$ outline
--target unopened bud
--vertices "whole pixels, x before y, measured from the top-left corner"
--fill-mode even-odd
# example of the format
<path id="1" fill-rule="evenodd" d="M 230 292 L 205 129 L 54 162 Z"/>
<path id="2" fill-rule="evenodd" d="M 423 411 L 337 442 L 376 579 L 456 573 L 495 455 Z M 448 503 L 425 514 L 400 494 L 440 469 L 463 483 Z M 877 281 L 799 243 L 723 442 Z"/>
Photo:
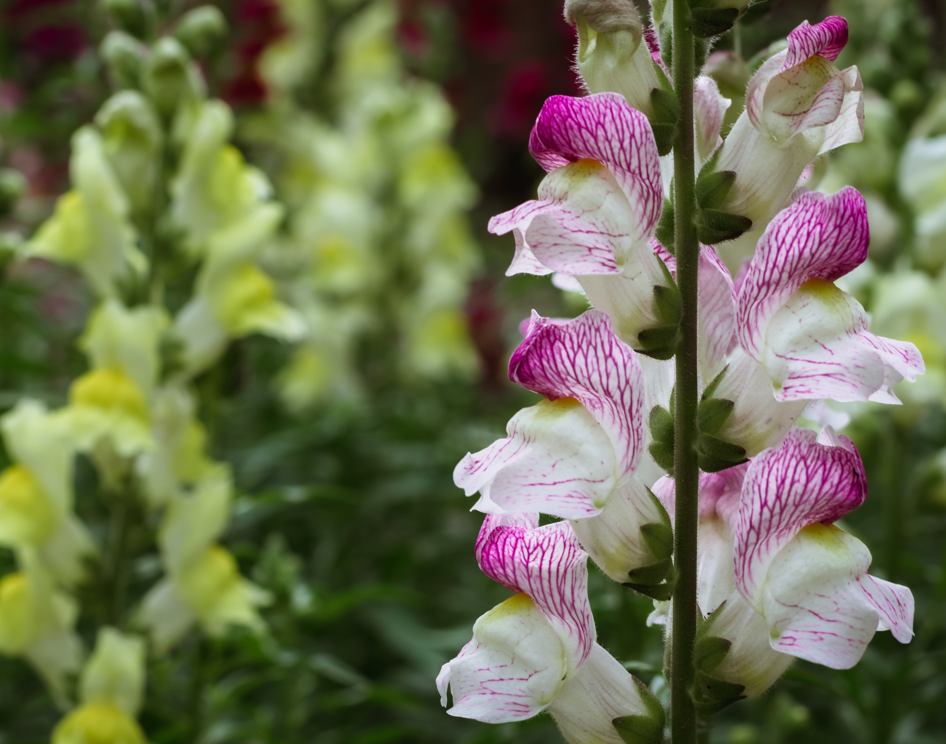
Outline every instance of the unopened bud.
<path id="1" fill-rule="evenodd" d="M 577 28 L 579 39 L 577 58 L 577 66 L 589 90 L 593 93 L 612 91 L 622 94 L 630 105 L 650 117 L 654 111 L 651 102 L 651 91 L 661 86 L 648 46 L 644 43 L 640 16 L 631 0 L 566 0 L 564 12 L 566 21 Z"/>
<path id="2" fill-rule="evenodd" d="M 205 5 L 193 9 L 184 14 L 178 22 L 174 34 L 175 38 L 195 57 L 202 57 L 210 50 L 213 44 L 225 36 L 227 32 L 227 24 L 222 12 L 217 8 L 209 5 Z"/>
<path id="3" fill-rule="evenodd" d="M 155 44 L 152 54 L 145 67 L 143 75 L 143 86 L 159 113 L 169 118 L 173 115 L 181 102 L 193 99 L 198 93 L 197 71 L 193 68 L 193 61 L 185 48 L 173 37 L 164 37 Z"/>
<path id="4" fill-rule="evenodd" d="M 146 47 L 134 37 L 123 31 L 111 31 L 106 35 L 100 47 L 100 53 L 116 82 L 121 87 L 130 88 L 137 87 L 142 67 L 148 55 Z"/>
<path id="5" fill-rule="evenodd" d="M 120 27 L 135 36 L 142 37 L 145 33 L 151 9 L 150 4 L 146 5 L 145 0 L 100 0 L 100 8 Z"/>
<path id="6" fill-rule="evenodd" d="M 122 91 L 108 99 L 96 116 L 95 123 L 102 132 L 106 154 L 124 190 L 135 208 L 148 209 L 154 198 L 154 183 L 157 173 L 157 155 L 163 138 L 161 126 L 157 113 L 147 98 L 137 91 Z"/>

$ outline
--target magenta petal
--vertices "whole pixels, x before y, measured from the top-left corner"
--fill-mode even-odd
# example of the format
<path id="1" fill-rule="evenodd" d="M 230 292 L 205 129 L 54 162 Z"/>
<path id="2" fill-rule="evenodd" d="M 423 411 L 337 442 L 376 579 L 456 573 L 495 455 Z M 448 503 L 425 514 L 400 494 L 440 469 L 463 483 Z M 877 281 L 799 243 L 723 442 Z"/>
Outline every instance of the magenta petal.
<path id="1" fill-rule="evenodd" d="M 796 429 L 790 431 L 780 446 L 763 452 L 752 460 L 747 470 L 734 532 L 736 586 L 744 596 L 752 597 L 764 581 L 768 567 L 776 555 L 799 531 L 814 523 L 831 524 L 862 504 L 867 494 L 866 478 L 860 457 L 849 438 L 828 432 L 827 444 L 819 443 L 817 435 L 809 430 Z"/>
<path id="2" fill-rule="evenodd" d="M 786 70 L 816 55 L 820 55 L 830 61 L 835 61 L 847 43 L 848 37 L 848 25 L 845 18 L 837 16 L 830 16 L 823 21 L 812 26 L 805 20 L 789 34 L 788 41 L 789 48 L 782 70 Z"/>
<path id="3" fill-rule="evenodd" d="M 606 165 L 622 188 L 637 216 L 641 234 L 650 234 L 656 226 L 662 206 L 659 158 L 650 125 L 645 115 L 630 107 L 621 95 L 614 93 L 602 93 L 580 98 L 553 95 L 544 104 L 530 138 L 530 153 L 547 172 L 586 158 L 596 160 Z"/>
<path id="4" fill-rule="evenodd" d="M 745 274 L 737 301 L 737 332 L 740 344 L 756 361 L 762 361 L 764 341 L 769 320 L 806 281 L 817 279 L 832 282 L 850 272 L 866 260 L 869 235 L 865 200 L 854 188 L 847 187 L 831 196 L 815 192 L 804 193 L 791 205 L 779 213 L 766 229 L 757 246 L 756 252 Z"/>
<path id="5" fill-rule="evenodd" d="M 573 321 L 557 321 L 544 318 L 534 313 L 528 336 L 516 350 L 510 360 L 509 375 L 511 380 L 551 400 L 569 397 L 577 399 L 603 428 L 612 442 L 619 462 L 619 472 L 626 474 L 633 472 L 639 460 L 644 436 L 643 417 L 643 384 L 641 368 L 636 353 L 613 334 L 609 315 L 592 309 Z"/>
<path id="6" fill-rule="evenodd" d="M 587 596 L 587 553 L 581 549 L 578 539 L 568 521 L 537 527 L 538 514 L 516 516 L 492 515 L 486 517 L 477 540 L 475 554 L 481 570 L 492 579 L 514 592 L 527 594 L 569 646 L 575 668 L 582 663 L 590 651 L 595 639 L 594 623 Z"/>

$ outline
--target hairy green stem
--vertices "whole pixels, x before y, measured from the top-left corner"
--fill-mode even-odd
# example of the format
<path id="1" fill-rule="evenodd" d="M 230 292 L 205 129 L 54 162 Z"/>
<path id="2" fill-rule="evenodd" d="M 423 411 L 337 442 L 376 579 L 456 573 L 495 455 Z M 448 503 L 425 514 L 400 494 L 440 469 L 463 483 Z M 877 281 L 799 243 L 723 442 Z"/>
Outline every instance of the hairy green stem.
<path id="1" fill-rule="evenodd" d="M 673 594 L 671 679 L 671 728 L 672 744 L 695 744 L 697 740 L 697 719 L 691 692 L 695 678 L 694 649 L 697 621 L 696 587 L 699 472 L 696 451 L 698 391 L 697 346 L 697 308 L 699 247 L 694 220 L 696 210 L 693 94 L 694 84 L 694 41 L 690 26 L 690 12 L 687 0 L 676 0 L 673 5 L 673 82 L 679 105 L 679 123 L 674 147 L 675 251 L 678 285 L 682 301 L 681 337 L 676 356 L 675 434 L 675 512 L 674 557 L 676 572 L 676 583 Z"/>

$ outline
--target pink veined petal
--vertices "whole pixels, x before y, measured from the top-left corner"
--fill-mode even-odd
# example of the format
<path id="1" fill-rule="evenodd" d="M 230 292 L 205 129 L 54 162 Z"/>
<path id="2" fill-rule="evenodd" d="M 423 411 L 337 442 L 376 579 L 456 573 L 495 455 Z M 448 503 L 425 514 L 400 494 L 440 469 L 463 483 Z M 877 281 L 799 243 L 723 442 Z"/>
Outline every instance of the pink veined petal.
<path id="1" fill-rule="evenodd" d="M 766 87 L 763 103 L 766 130 L 783 145 L 800 132 L 828 125 L 836 121 L 841 111 L 845 96 L 845 81 L 843 76 L 836 74 L 832 64 L 824 60 L 813 61 L 787 71 L 773 78 Z"/>
<path id="2" fill-rule="evenodd" d="M 694 80 L 694 111 L 696 119 L 697 150 L 701 160 L 706 160 L 722 142 L 720 132 L 725 114 L 732 102 L 721 95 L 716 81 L 710 77 L 702 74 Z"/>
<path id="3" fill-rule="evenodd" d="M 895 638 L 902 643 L 908 643 L 913 636 L 914 600 L 912 593 L 907 587 L 882 580 L 867 574 L 862 577 L 858 583 L 866 601 L 876 610 L 880 618 L 878 630 L 890 630 Z"/>
<path id="4" fill-rule="evenodd" d="M 766 228 L 743 280 L 737 300 L 736 325 L 740 344 L 756 361 L 762 361 L 767 326 L 772 317 L 805 282 L 816 279 L 832 282 L 859 266 L 866 259 L 869 234 L 865 200 L 854 188 L 846 187 L 833 195 L 810 192 L 801 194 L 793 204 L 780 212 Z"/>
<path id="5" fill-rule="evenodd" d="M 515 240 L 515 254 L 512 262 L 505 272 L 507 276 L 512 276 L 518 274 L 529 274 L 537 276 L 543 276 L 552 273 L 552 270 L 545 266 L 535 257 L 530 248 L 526 244 L 522 232 L 517 228 L 513 228 L 513 232 Z"/>
<path id="6" fill-rule="evenodd" d="M 837 437 L 838 446 L 819 444 L 815 432 L 796 429 L 790 431 L 780 446 L 760 453 L 749 465 L 743 486 L 739 511 L 734 530 L 734 567 L 736 586 L 751 603 L 764 582 L 771 562 L 782 548 L 807 526 L 818 522 L 831 524 L 862 504 L 867 494 L 866 478 L 860 457 L 850 440 L 842 436 Z"/>
<path id="7" fill-rule="evenodd" d="M 527 595 L 517 594 L 480 617 L 473 627 L 473 637 L 456 658 L 444 665 L 436 681 L 444 706 L 448 685 L 452 692 L 454 704 L 447 712 L 451 715 L 494 724 L 527 719 L 544 710 L 563 687 L 575 670 L 570 669 L 559 635 Z"/>
<path id="8" fill-rule="evenodd" d="M 619 481 L 616 457 L 611 440 L 589 411 L 573 398 L 562 398 L 555 401 L 545 401 L 517 413 L 507 426 L 507 438 L 499 440 L 480 452 L 465 456 L 454 470 L 454 482 L 469 495 L 480 491 L 481 499 L 473 508 L 489 513 L 510 512 L 540 512 L 569 519 L 590 517 L 599 513 Z"/>
<path id="9" fill-rule="evenodd" d="M 639 461 L 644 435 L 643 419 L 642 372 L 636 353 L 613 334 L 609 316 L 601 311 L 591 310 L 570 322 L 551 321 L 534 313 L 528 336 L 516 350 L 510 361 L 509 376 L 512 381 L 551 400 L 567 397 L 576 398 L 590 412 L 612 441 L 622 475 L 632 473 Z"/>
<path id="10" fill-rule="evenodd" d="M 788 51 L 782 70 L 788 69 L 815 55 L 819 55 L 832 62 L 836 60 L 846 44 L 848 39 L 848 25 L 845 18 L 837 16 L 829 16 L 823 21 L 812 26 L 805 20 L 788 35 Z"/>
<path id="11" fill-rule="evenodd" d="M 606 165 L 626 195 L 636 218 L 639 235 L 646 236 L 652 233 L 658 221 L 662 205 L 659 158 L 650 125 L 645 115 L 630 107 L 621 95 L 614 93 L 601 93 L 581 98 L 553 95 L 543 105 L 530 138 L 530 153 L 547 172 L 586 158 L 596 160 Z"/>
<path id="12" fill-rule="evenodd" d="M 922 358 L 913 344 L 878 337 L 868 332 L 866 313 L 856 300 L 827 282 L 812 280 L 801 287 L 771 319 L 766 330 L 764 364 L 773 385 L 776 399 L 782 401 L 825 398 L 842 402 L 864 400 L 893 404 L 900 403 L 891 389 L 904 378 L 912 382 L 926 370 Z"/>
<path id="13" fill-rule="evenodd" d="M 912 635 L 913 607 L 912 596 L 907 588 L 878 581 L 867 574 L 871 559 L 870 553 L 860 541 L 834 526 L 816 523 L 806 527 L 781 550 L 770 565 L 760 597 L 756 597 L 755 606 L 763 615 L 769 628 L 771 646 L 776 650 L 833 668 L 846 669 L 857 663 L 875 632 L 880 629 L 893 629 L 898 641 L 908 642 Z"/>
<path id="14" fill-rule="evenodd" d="M 819 151 L 818 156 L 846 144 L 859 142 L 863 141 L 865 121 L 865 107 L 863 93 L 863 84 L 857 68 L 852 66 L 842 71 L 840 76 L 844 86 L 844 96 L 840 112 L 834 121 L 828 124 L 825 129 L 825 138 Z"/>
<path id="15" fill-rule="evenodd" d="M 570 656 L 572 668 L 577 668 L 587 656 L 595 639 L 595 628 L 587 593 L 587 553 L 581 549 L 578 539 L 568 521 L 537 527 L 537 514 L 511 521 L 505 516 L 486 516 L 476 544 L 475 554 L 481 569 L 487 576 L 514 592 L 527 594 L 559 634 Z"/>
<path id="16" fill-rule="evenodd" d="M 735 329 L 735 308 L 733 284 L 729 271 L 722 263 L 711 246 L 702 246 L 699 262 L 699 326 L 698 330 L 700 347 L 699 359 L 704 380 L 704 384 L 708 384 L 725 366 L 727 356 L 734 339 Z"/>

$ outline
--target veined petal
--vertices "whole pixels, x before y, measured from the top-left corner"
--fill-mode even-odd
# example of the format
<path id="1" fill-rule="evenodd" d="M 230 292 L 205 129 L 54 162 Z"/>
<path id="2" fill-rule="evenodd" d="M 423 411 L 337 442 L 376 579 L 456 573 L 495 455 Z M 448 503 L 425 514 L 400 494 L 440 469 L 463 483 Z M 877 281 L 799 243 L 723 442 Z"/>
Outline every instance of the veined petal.
<path id="1" fill-rule="evenodd" d="M 527 719 L 544 710 L 565 684 L 568 674 L 568 660 L 559 637 L 546 618 L 526 594 L 516 594 L 479 618 L 473 627 L 473 639 L 461 651 L 458 657 L 444 665 L 437 679 L 437 685 L 445 705 L 447 686 L 452 690 L 454 705 L 447 711 L 450 715 L 492 723 L 499 723 Z"/>
<path id="2" fill-rule="evenodd" d="M 585 549 L 602 571 L 612 579 L 622 583 L 628 581 L 628 572 L 655 562 L 655 556 L 641 537 L 640 529 L 644 524 L 661 522 L 661 514 L 649 496 L 642 482 L 634 476 L 618 487 L 608 500 L 602 512 L 596 516 L 572 521 L 571 525 Z"/>
<path id="3" fill-rule="evenodd" d="M 731 414 L 717 434 L 722 439 L 746 448 L 747 456 L 752 457 L 767 448 L 777 446 L 786 434 L 795 424 L 810 403 L 807 399 L 784 401 L 773 396 L 771 378 L 767 369 L 737 346 L 728 357 L 728 368 L 715 394 L 716 398 L 734 401 L 734 406 Z"/>
<path id="4" fill-rule="evenodd" d="M 530 201 L 511 211 L 494 217 L 490 222 L 490 231 L 500 235 L 516 228 L 533 257 L 545 267 L 568 274 L 607 274 L 620 273 L 625 256 L 643 236 L 632 234 L 634 219 L 626 198 L 618 184 L 605 166 L 595 160 L 585 159 L 553 170 L 539 186 L 539 201 Z"/>
<path id="5" fill-rule="evenodd" d="M 708 384 L 725 366 L 727 356 L 734 343 L 735 325 L 735 307 L 733 283 L 730 273 L 711 246 L 704 246 L 701 251 L 699 262 L 699 315 L 698 319 L 699 361 L 704 384 Z"/>
<path id="6" fill-rule="evenodd" d="M 763 361 L 774 388 L 776 399 L 783 401 L 824 398 L 842 402 L 864 400 L 886 403 L 900 403 L 891 388 L 904 379 L 914 382 L 917 374 L 925 373 L 923 358 L 913 344 L 877 337 L 867 331 L 867 316 L 858 302 L 831 284 L 815 279 L 804 284 L 771 319 L 767 328 Z"/>
<path id="7" fill-rule="evenodd" d="M 724 117 L 731 104 L 730 100 L 721 95 L 716 81 L 712 77 L 701 75 L 694 80 L 694 106 L 697 153 L 701 162 L 707 160 L 710 156 L 722 143 L 720 133 Z"/>
<path id="8" fill-rule="evenodd" d="M 635 216 L 636 235 L 648 237 L 655 227 L 662 207 L 659 158 L 650 125 L 645 115 L 631 108 L 620 94 L 600 93 L 581 98 L 553 95 L 544 104 L 530 138 L 530 153 L 547 172 L 588 157 L 606 165 L 626 195 Z"/>
<path id="9" fill-rule="evenodd" d="M 801 63 L 772 78 L 764 90 L 762 119 L 765 129 L 779 144 L 783 144 L 803 131 L 828 125 L 835 121 L 840 114 L 845 95 L 844 77 L 838 74 L 835 66 L 824 58 L 816 56 Z"/>
<path id="10" fill-rule="evenodd" d="M 846 669 L 857 663 L 876 630 L 890 628 L 900 642 L 908 642 L 912 636 L 913 597 L 907 588 L 875 580 L 866 574 L 872 557 L 862 543 L 835 526 L 815 523 L 807 526 L 779 551 L 769 568 L 761 599 L 762 612 L 769 626 L 772 648 L 831 668 Z"/>
<path id="11" fill-rule="evenodd" d="M 514 592 L 527 594 L 559 635 L 568 656 L 568 671 L 576 669 L 587 657 L 595 638 L 595 626 L 588 601 L 587 588 L 588 575 L 587 556 L 568 522 L 559 522 L 538 528 L 538 514 L 524 515 L 487 515 L 476 543 L 476 557 L 481 569 L 486 575 Z"/>
<path id="12" fill-rule="evenodd" d="M 632 472 L 638 463 L 644 435 L 643 426 L 642 371 L 636 354 L 613 334 L 609 315 L 591 309 L 575 320 L 564 322 L 543 318 L 534 312 L 527 336 L 510 359 L 509 376 L 512 381 L 551 400 L 569 397 L 578 400 L 608 435 L 618 459 L 619 470 L 622 475 Z"/>
<path id="13" fill-rule="evenodd" d="M 781 211 L 765 230 L 742 283 L 737 301 L 737 332 L 740 344 L 756 361 L 761 361 L 767 326 L 772 317 L 805 282 L 814 279 L 832 282 L 856 268 L 866 259 L 869 240 L 866 207 L 863 197 L 853 188 L 847 187 L 831 196 L 815 192 L 804 193 L 789 207 Z"/>
<path id="14" fill-rule="evenodd" d="M 840 110 L 834 120 L 825 126 L 824 133 L 824 140 L 818 152 L 821 155 L 845 144 L 861 142 L 864 136 L 865 116 L 865 105 L 863 93 L 863 83 L 857 68 L 853 66 L 841 71 L 840 77 L 843 81 L 844 93 Z"/>
<path id="15" fill-rule="evenodd" d="M 641 697 L 637 681 L 616 659 L 598 644 L 594 644 L 588 659 L 555 697 L 548 710 L 560 728 L 562 735 L 569 744 L 622 744 L 623 741 L 612 724 L 613 719 L 633 715 L 648 715 L 648 710 Z"/>
<path id="16" fill-rule="evenodd" d="M 818 522 L 831 524 L 862 504 L 867 494 L 866 478 L 860 457 L 851 441 L 826 428 L 822 443 L 813 431 L 796 429 L 788 434 L 780 447 L 763 452 L 750 462 L 743 487 L 739 512 L 734 531 L 735 555 L 734 561 L 736 586 L 745 598 L 762 613 L 764 587 L 769 567 L 781 549 L 807 526 Z"/>
<path id="17" fill-rule="evenodd" d="M 545 266 L 536 258 L 527 244 L 520 229 L 512 228 L 515 240 L 515 254 L 513 260 L 506 271 L 506 276 L 511 276 L 522 273 L 540 276 L 544 276 L 554 272 Z M 490 232 L 494 229 L 494 220 L 498 220 L 505 215 L 500 215 L 491 219 L 490 224 Z M 506 230 L 501 232 L 497 229 L 496 234 L 503 234 Z M 511 214 L 507 211 L 506 215 Z"/>
<path id="18" fill-rule="evenodd" d="M 845 18 L 838 16 L 829 16 L 823 21 L 812 26 L 805 20 L 789 34 L 788 41 L 789 46 L 784 63 L 783 70 L 794 66 L 815 55 L 819 55 L 832 62 L 836 60 L 846 44 L 848 39 L 848 25 Z"/>
<path id="19" fill-rule="evenodd" d="M 573 398 L 562 398 L 544 402 L 516 413 L 507 426 L 508 437 L 475 454 L 468 454 L 455 468 L 453 481 L 469 495 L 479 491 L 482 497 L 474 508 L 490 513 L 506 511 L 546 513 L 565 518 L 583 518 L 598 514 L 619 481 L 617 461 L 610 439 L 588 410 Z"/>

